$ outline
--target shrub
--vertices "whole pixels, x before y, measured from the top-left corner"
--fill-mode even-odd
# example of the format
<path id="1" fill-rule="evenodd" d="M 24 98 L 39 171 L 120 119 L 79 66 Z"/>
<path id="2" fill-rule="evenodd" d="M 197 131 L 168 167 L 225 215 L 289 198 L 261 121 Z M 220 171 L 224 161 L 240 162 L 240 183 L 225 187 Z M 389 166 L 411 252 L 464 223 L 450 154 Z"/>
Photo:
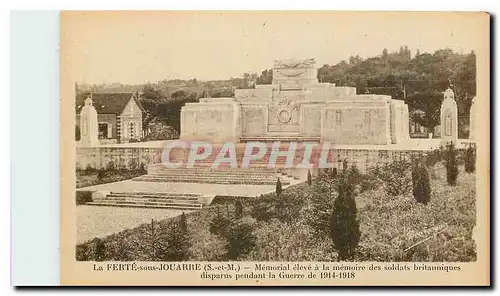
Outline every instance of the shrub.
<path id="1" fill-rule="evenodd" d="M 307 177 L 307 182 L 308 186 L 311 186 L 312 184 L 312 178 L 310 170 L 308 170 Z"/>
<path id="2" fill-rule="evenodd" d="M 157 256 L 160 260 L 165 261 L 184 261 L 189 259 L 189 250 L 191 246 L 189 234 L 187 230 L 186 217 L 182 215 L 181 216 L 179 221 L 168 226 L 165 233 L 162 235 L 164 243 L 164 247 L 159 250 Z"/>
<path id="3" fill-rule="evenodd" d="M 112 160 L 108 162 L 106 166 L 106 170 L 111 171 L 112 171 L 116 170 L 116 166 L 114 162 Z"/>
<path id="4" fill-rule="evenodd" d="M 99 170 L 97 175 L 97 179 L 100 181 L 102 181 L 104 179 L 106 175 L 104 170 Z"/>
<path id="5" fill-rule="evenodd" d="M 241 200 L 237 199 L 235 203 L 235 218 L 238 219 L 242 218 L 243 216 L 243 205 L 241 201 Z"/>
<path id="6" fill-rule="evenodd" d="M 282 184 L 279 177 L 278 178 L 278 179 L 276 183 L 276 195 L 279 197 L 281 195 L 282 191 Z"/>
<path id="7" fill-rule="evenodd" d="M 93 173 L 96 170 L 89 164 L 87 164 L 85 168 L 84 173 L 85 175 L 89 175 Z"/>
<path id="8" fill-rule="evenodd" d="M 314 231 L 315 237 L 322 238 L 329 234 L 330 228 L 331 214 L 333 210 L 333 203 L 337 195 L 335 188 L 337 185 L 338 180 L 343 174 L 337 175 L 337 168 L 328 168 L 322 170 L 312 187 L 309 191 L 310 195 L 308 199 L 308 204 L 305 213 L 305 219 L 307 223 Z"/>
<path id="9" fill-rule="evenodd" d="M 251 216 L 258 221 L 268 221 L 272 219 L 272 218 L 276 218 L 275 204 L 276 204 L 276 195 L 262 195 L 256 199 L 251 210 Z"/>
<path id="10" fill-rule="evenodd" d="M 379 186 L 379 182 L 377 178 L 372 174 L 362 174 L 360 177 L 359 185 L 359 189 L 361 193 L 365 192 L 366 191 L 372 190 L 378 187 Z"/>
<path id="11" fill-rule="evenodd" d="M 446 167 L 447 181 L 448 185 L 452 186 L 456 186 L 457 182 L 458 173 L 457 154 L 457 152 L 455 148 L 453 143 L 451 143 L 447 145 L 446 156 L 445 154 L 446 162 Z"/>
<path id="12" fill-rule="evenodd" d="M 425 163 L 427 167 L 432 167 L 443 160 L 443 148 L 442 145 L 439 149 L 435 149 L 432 151 L 427 153 L 425 160 Z"/>
<path id="13" fill-rule="evenodd" d="M 109 251 L 109 258 L 113 261 L 133 261 L 133 259 L 130 253 L 129 254 L 130 247 L 124 242 L 126 241 L 122 239 L 111 245 L 110 249 L 108 246 L 107 251 Z"/>
<path id="14" fill-rule="evenodd" d="M 300 219 L 302 209 L 305 203 L 305 197 L 304 199 L 305 192 L 300 190 L 294 191 L 287 191 L 283 194 L 283 198 L 276 198 L 274 201 L 274 216 L 281 222 L 292 224 L 296 222 Z"/>
<path id="15" fill-rule="evenodd" d="M 361 183 L 361 181 L 363 177 L 358 168 L 354 165 L 347 170 L 347 174 L 348 182 L 352 184 L 354 186 L 356 186 Z"/>
<path id="16" fill-rule="evenodd" d="M 229 226 L 226 238 L 227 240 L 226 251 L 226 255 L 227 259 L 231 260 L 235 260 L 249 253 L 255 247 L 257 239 L 253 233 L 255 226 L 255 222 L 251 219 L 240 219 L 232 222 Z"/>
<path id="17" fill-rule="evenodd" d="M 380 165 L 372 168 L 370 173 L 372 174 L 384 182 L 386 192 L 390 195 L 395 196 L 403 194 L 411 190 L 412 183 L 410 173 L 411 163 L 404 159 L 398 159 L 391 162 Z"/>
<path id="18" fill-rule="evenodd" d="M 187 219 L 185 213 L 183 212 L 180 217 L 179 226 L 179 227 L 182 231 L 186 233 L 188 232 Z"/>
<path id="19" fill-rule="evenodd" d="M 76 247 L 76 260 L 79 261 L 89 261 L 88 254 L 88 248 L 87 244 L 78 244 Z"/>
<path id="20" fill-rule="evenodd" d="M 87 251 L 87 257 L 89 261 L 105 261 L 106 259 L 105 254 L 106 256 L 106 246 L 103 240 L 99 238 L 94 238 L 90 243 L 88 246 Z"/>
<path id="21" fill-rule="evenodd" d="M 346 177 L 345 173 L 339 180 L 338 189 L 338 197 L 334 200 L 333 209 L 331 216 L 330 231 L 330 236 L 333 242 L 334 249 L 336 249 L 338 253 L 338 259 L 343 260 L 347 259 L 354 255 L 355 249 L 359 242 L 361 234 L 359 227 L 359 222 L 357 218 L 357 211 L 354 193 L 354 187 L 349 178 L 349 173 Z"/>
<path id="22" fill-rule="evenodd" d="M 336 194 L 332 188 L 327 182 L 315 182 L 311 189 L 311 194 L 306 212 L 306 220 L 308 225 L 313 229 L 316 236 L 321 238 L 329 234 L 330 226 L 331 214 L 333 210 L 333 202 L 336 196 Z"/>
<path id="23" fill-rule="evenodd" d="M 82 205 L 88 202 L 92 202 L 92 191 L 84 191 L 78 190 L 80 191 L 76 191 L 76 205 Z"/>
<path id="24" fill-rule="evenodd" d="M 425 165 L 420 159 L 415 164 L 412 170 L 412 175 L 413 195 L 416 201 L 419 203 L 427 204 L 431 198 L 431 188 L 429 174 Z"/>
<path id="25" fill-rule="evenodd" d="M 131 170 L 137 170 L 138 168 L 138 163 L 136 159 L 135 158 L 131 158 L 128 163 L 128 169 Z"/>
<path id="26" fill-rule="evenodd" d="M 80 129 L 76 124 L 75 127 L 75 139 L 76 141 L 80 141 L 81 137 Z"/>
<path id="27" fill-rule="evenodd" d="M 210 221 L 209 228 L 210 233 L 217 235 L 224 236 L 226 235 L 231 219 L 223 214 L 221 210 L 220 206 L 218 206 L 216 216 Z"/>
<path id="28" fill-rule="evenodd" d="M 317 183 L 326 182 L 326 183 L 330 183 L 334 181 L 337 176 L 337 168 L 323 168 L 325 169 L 321 169 L 318 171 L 318 175 L 316 179 Z"/>
<path id="29" fill-rule="evenodd" d="M 142 174 L 147 174 L 147 167 L 145 163 L 141 162 L 139 166 L 139 172 Z"/>
<path id="30" fill-rule="evenodd" d="M 464 165 L 465 167 L 465 171 L 468 173 L 474 173 L 475 171 L 475 161 L 476 163 L 475 149 L 471 146 L 469 146 L 465 152 L 465 161 Z"/>

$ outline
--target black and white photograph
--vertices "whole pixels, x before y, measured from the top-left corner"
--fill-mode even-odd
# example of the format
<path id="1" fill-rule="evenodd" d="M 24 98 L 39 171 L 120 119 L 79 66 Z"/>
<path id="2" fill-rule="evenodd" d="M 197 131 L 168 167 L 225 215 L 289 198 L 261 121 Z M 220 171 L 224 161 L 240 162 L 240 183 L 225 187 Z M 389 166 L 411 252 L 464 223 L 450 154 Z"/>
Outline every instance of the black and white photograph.
<path id="1" fill-rule="evenodd" d="M 82 263 L 88 273 L 124 271 L 195 271 L 196 283 L 244 283 L 250 285 L 277 280 L 310 282 L 337 279 L 343 284 L 371 276 L 365 272 L 411 272 L 419 284 L 467 269 L 459 264 L 469 264 L 468 272 L 489 269 L 489 87 L 489 14 L 476 12 L 191 11 L 83 12 L 61 12 L 61 119 L 64 178 L 61 213 L 64 220 L 62 245 L 73 267 Z"/>

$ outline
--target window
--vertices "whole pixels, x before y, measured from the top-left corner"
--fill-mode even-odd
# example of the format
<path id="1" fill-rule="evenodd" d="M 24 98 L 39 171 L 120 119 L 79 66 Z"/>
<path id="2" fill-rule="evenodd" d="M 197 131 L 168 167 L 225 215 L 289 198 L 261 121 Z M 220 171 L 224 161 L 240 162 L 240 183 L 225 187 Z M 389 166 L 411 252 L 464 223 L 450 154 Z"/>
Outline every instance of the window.
<path id="1" fill-rule="evenodd" d="M 130 124 L 130 137 L 131 139 L 135 138 L 135 125 L 132 121 Z"/>
<path id="2" fill-rule="evenodd" d="M 98 126 L 98 135 L 99 139 L 103 139 L 108 138 L 108 124 L 106 123 L 99 123 Z"/>

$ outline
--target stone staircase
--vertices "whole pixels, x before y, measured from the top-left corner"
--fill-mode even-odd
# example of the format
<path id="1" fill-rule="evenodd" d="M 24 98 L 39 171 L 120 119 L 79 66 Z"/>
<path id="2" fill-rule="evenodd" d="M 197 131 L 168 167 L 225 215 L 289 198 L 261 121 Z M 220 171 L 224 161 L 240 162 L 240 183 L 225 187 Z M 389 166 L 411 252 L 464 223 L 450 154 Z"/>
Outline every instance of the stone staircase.
<path id="1" fill-rule="evenodd" d="M 203 204 L 199 202 L 200 195 L 195 194 L 167 193 L 135 192 L 110 192 L 102 197 L 96 198 L 91 202 L 86 203 L 86 205 L 103 206 L 126 207 L 151 208 L 175 209 L 182 210 L 198 210 L 202 208 Z"/>
<path id="2" fill-rule="evenodd" d="M 251 142 L 255 141 L 262 142 L 274 142 L 279 141 L 284 143 L 289 142 L 320 142 L 321 138 L 320 136 L 314 136 L 292 135 L 287 136 L 279 135 L 274 136 L 271 135 L 267 136 L 244 136 L 240 138 L 240 141 L 244 143 L 247 142 Z"/>
<path id="3" fill-rule="evenodd" d="M 192 168 L 167 168 L 162 164 L 155 164 L 149 166 L 147 175 L 140 176 L 133 179 L 135 181 L 160 182 L 180 182 L 191 183 L 214 184 L 225 184 L 229 185 L 233 184 L 246 185 L 275 185 L 278 178 L 279 177 L 283 186 L 290 185 L 294 178 L 279 173 L 278 169 L 271 169 L 263 167 L 254 167 L 246 169 L 242 168 L 233 169 L 224 167 L 212 168 L 209 166 L 199 166 Z"/>

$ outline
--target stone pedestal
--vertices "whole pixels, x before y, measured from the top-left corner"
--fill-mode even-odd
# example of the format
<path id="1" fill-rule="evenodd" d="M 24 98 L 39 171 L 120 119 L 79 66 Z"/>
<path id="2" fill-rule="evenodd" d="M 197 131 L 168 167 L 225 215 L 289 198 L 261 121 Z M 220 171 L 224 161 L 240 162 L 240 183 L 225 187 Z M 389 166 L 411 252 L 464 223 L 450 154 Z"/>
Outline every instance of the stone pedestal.
<path id="1" fill-rule="evenodd" d="M 444 93 L 444 99 L 441 106 L 441 125 L 441 138 L 444 143 L 455 142 L 458 138 L 458 114 L 457 105 L 454 99 L 454 93 L 449 87 Z"/>
<path id="2" fill-rule="evenodd" d="M 199 140 L 208 141 L 214 143 L 218 143 L 230 141 L 233 142 L 238 142 L 241 135 L 240 120 L 240 105 L 232 98 L 202 98 L 199 103 L 188 103 L 181 109 L 181 139 L 186 140 Z"/>
<path id="3" fill-rule="evenodd" d="M 85 99 L 85 104 L 82 108 L 80 115 L 80 130 L 81 136 L 80 143 L 80 147 L 94 147 L 99 146 L 98 133 L 98 118 L 97 113 L 93 105 L 91 96 Z"/>

